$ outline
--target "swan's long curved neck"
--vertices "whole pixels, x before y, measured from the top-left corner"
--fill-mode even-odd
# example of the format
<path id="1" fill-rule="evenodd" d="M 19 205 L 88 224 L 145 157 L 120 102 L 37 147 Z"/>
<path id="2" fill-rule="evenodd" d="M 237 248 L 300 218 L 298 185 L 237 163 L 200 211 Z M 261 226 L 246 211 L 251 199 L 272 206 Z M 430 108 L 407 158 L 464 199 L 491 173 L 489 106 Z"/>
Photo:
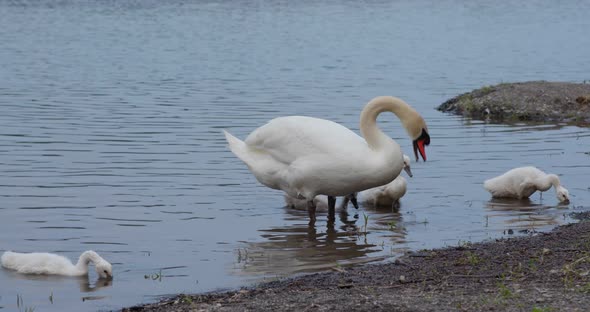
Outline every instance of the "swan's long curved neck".
<path id="1" fill-rule="evenodd" d="M 360 130 L 363 137 L 371 148 L 376 149 L 383 145 L 384 140 L 388 139 L 388 136 L 383 133 L 377 125 L 377 118 L 380 113 L 387 111 L 394 113 L 400 120 L 408 132 L 407 122 L 411 119 L 411 115 L 416 113 L 409 105 L 399 98 L 388 96 L 380 96 L 370 101 L 364 108 L 360 117 Z"/>
<path id="2" fill-rule="evenodd" d="M 549 190 L 552 186 L 556 188 L 557 189 L 560 185 L 560 181 L 557 175 L 553 174 L 549 174 L 539 180 L 541 181 L 538 185 L 539 190 L 544 191 L 545 191 Z"/>
<path id="3" fill-rule="evenodd" d="M 76 265 L 76 269 L 82 272 L 87 273 L 88 271 L 88 267 L 90 262 L 93 262 L 94 264 L 98 263 L 102 259 L 96 252 L 92 251 L 84 251 L 80 256 L 78 261 Z"/>

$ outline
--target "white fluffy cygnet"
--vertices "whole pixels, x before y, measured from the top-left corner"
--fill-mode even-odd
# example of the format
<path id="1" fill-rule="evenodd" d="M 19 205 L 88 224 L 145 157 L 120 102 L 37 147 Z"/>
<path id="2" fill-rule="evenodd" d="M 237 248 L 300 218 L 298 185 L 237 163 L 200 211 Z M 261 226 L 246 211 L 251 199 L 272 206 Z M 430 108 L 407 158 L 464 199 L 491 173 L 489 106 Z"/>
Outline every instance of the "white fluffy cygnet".
<path id="1" fill-rule="evenodd" d="M 375 206 L 392 206 L 393 204 L 398 202 L 400 198 L 404 196 L 407 190 L 407 182 L 405 178 L 400 175 L 390 183 L 386 185 L 374 188 L 360 192 L 358 196 L 361 202 Z"/>
<path id="2" fill-rule="evenodd" d="M 111 264 L 98 255 L 96 252 L 90 250 L 83 252 L 75 266 L 68 258 L 60 255 L 48 253 L 18 253 L 10 251 L 6 251 L 0 259 L 1 265 L 7 269 L 11 269 L 24 274 L 41 274 L 52 275 L 79 276 L 87 274 L 90 261 L 94 264 L 96 271 L 100 278 L 112 278 L 112 268 Z"/>
<path id="3" fill-rule="evenodd" d="M 564 203 L 569 203 L 569 194 L 568 190 L 561 186 L 558 176 L 554 174 L 547 174 L 537 168 L 530 166 L 511 169 L 502 175 L 484 181 L 484 188 L 496 198 L 512 198 L 523 199 L 529 197 L 538 190 L 542 192 L 549 190 L 553 186 L 556 192 L 556 196 L 559 202 Z"/>
<path id="4" fill-rule="evenodd" d="M 398 202 L 401 197 L 406 193 L 407 187 L 407 182 L 405 178 L 399 175 L 396 179 L 385 185 L 366 190 L 361 192 L 357 195 L 360 200 L 365 203 L 376 206 L 390 206 L 394 203 Z M 285 204 L 289 207 L 300 210 L 307 210 L 307 201 L 304 199 L 300 199 L 284 194 Z M 323 195 L 319 195 L 314 198 L 313 202 L 318 210 L 323 211 L 328 210 L 328 197 Z M 412 177 L 412 175 L 409 156 L 404 154 L 403 157 L 404 169 L 409 176 Z M 350 200 L 352 195 L 344 196 L 341 203 L 341 208 L 345 208 Z"/>
<path id="5" fill-rule="evenodd" d="M 400 198 L 404 196 L 407 190 L 407 181 L 401 174 L 388 184 L 362 191 L 358 194 L 359 200 L 364 203 L 375 206 L 391 206 L 396 203 L 398 203 Z M 412 174 L 410 164 L 410 158 L 405 154 L 403 155 L 404 165 L 404 169 L 411 178 Z"/>

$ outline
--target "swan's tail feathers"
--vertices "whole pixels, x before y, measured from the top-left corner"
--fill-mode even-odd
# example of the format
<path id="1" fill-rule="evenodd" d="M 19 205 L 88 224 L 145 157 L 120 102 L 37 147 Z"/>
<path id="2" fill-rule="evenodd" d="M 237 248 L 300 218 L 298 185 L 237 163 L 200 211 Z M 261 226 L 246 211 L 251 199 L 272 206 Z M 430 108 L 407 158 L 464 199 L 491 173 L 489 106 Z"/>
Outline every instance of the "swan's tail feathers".
<path id="1" fill-rule="evenodd" d="M 225 136 L 229 146 L 230 150 L 239 158 L 243 161 L 247 163 L 248 163 L 248 158 L 247 147 L 244 141 L 241 140 L 231 134 L 225 130 L 223 130 Z"/>
<path id="2" fill-rule="evenodd" d="M 239 150 L 243 149 L 245 144 L 245 143 L 225 130 L 223 130 L 226 139 L 228 143 L 230 149 L 233 153 L 237 155 Z"/>

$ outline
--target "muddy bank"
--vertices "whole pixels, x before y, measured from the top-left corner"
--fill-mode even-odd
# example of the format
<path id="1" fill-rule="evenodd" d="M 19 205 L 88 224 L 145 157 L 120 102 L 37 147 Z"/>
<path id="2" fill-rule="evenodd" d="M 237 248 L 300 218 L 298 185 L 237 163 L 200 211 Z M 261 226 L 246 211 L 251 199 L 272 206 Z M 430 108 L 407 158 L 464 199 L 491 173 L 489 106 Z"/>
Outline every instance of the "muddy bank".
<path id="1" fill-rule="evenodd" d="M 236 291 L 209 294 L 181 295 L 157 303 L 127 308 L 122 311 L 197 311 L 202 310 L 225 311 L 344 311 L 356 310 L 377 311 L 450 311 L 463 310 L 468 311 L 489 310 L 512 311 L 587 311 L 590 299 L 590 223 L 586 220 L 579 223 L 561 226 L 549 233 L 539 233 L 533 236 L 505 239 L 473 244 L 467 242 L 458 246 L 434 250 L 425 250 L 407 254 L 393 263 L 371 265 L 349 268 L 335 268 L 334 272 L 316 274 L 264 284 Z M 588 219 L 588 212 L 576 215 L 582 219 Z"/>
<path id="2" fill-rule="evenodd" d="M 492 86 L 487 86 L 462 94 L 450 99 L 439 106 L 438 110 L 479 119 L 487 119 L 499 122 L 534 121 L 543 121 L 564 122 L 586 126 L 590 124 L 590 83 L 573 83 L 538 81 L 517 83 L 504 83 Z"/>

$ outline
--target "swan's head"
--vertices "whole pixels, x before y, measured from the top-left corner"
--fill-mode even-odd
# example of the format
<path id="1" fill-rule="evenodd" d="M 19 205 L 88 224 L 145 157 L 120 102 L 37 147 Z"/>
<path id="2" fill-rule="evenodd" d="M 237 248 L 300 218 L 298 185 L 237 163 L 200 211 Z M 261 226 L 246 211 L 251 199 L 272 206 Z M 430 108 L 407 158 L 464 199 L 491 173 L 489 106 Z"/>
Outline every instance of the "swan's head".
<path id="1" fill-rule="evenodd" d="M 569 204 L 569 191 L 562 186 L 557 186 L 556 189 L 556 196 L 560 203 Z"/>
<path id="2" fill-rule="evenodd" d="M 418 154 L 419 153 L 424 161 L 427 159 L 425 151 L 425 146 L 428 146 L 430 143 L 430 138 L 427 125 L 423 117 L 413 108 L 403 101 L 399 100 L 399 101 L 404 104 L 400 105 L 402 112 L 399 116 L 402 123 L 408 134 L 413 142 L 413 148 L 416 159 L 416 161 L 419 161 Z"/>
<path id="3" fill-rule="evenodd" d="M 105 260 L 102 260 L 95 264 L 95 269 L 97 273 L 100 278 L 111 278 L 113 277 L 111 264 Z"/>
<path id="4" fill-rule="evenodd" d="M 403 162 L 404 166 L 403 169 L 405 170 L 409 177 L 413 177 L 413 175 L 411 171 L 410 162 L 410 157 L 404 154 L 403 157 Z"/>

